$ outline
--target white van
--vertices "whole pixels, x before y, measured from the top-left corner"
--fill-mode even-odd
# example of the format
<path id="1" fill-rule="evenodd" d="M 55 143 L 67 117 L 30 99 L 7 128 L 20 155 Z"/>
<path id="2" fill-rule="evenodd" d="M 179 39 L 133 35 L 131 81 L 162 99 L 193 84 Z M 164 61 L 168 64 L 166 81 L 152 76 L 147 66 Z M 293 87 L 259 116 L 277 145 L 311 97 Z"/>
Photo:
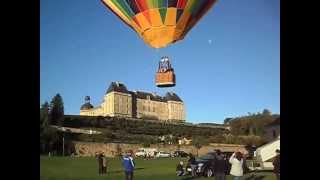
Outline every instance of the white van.
<path id="1" fill-rule="evenodd" d="M 135 154 L 136 157 L 146 157 L 144 156 L 150 157 L 154 157 L 157 151 L 157 149 L 153 148 L 139 148 L 139 149 Z"/>

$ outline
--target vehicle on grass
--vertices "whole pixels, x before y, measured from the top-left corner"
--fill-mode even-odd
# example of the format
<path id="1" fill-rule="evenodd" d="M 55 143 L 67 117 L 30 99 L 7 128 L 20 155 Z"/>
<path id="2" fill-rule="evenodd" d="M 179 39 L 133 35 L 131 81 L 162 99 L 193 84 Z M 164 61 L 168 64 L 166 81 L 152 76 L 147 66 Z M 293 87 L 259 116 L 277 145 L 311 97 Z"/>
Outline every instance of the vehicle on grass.
<path id="1" fill-rule="evenodd" d="M 209 152 L 207 154 L 196 159 L 196 175 L 199 176 L 211 177 L 214 176 L 214 160 L 216 157 L 216 153 L 214 152 Z M 231 164 L 228 161 L 228 159 L 226 159 L 228 167 L 227 165 L 226 175 L 227 174 L 229 174 L 231 168 Z M 190 176 L 191 172 L 191 167 L 189 163 L 188 163 L 186 167 L 186 171 Z M 228 154 L 224 153 L 223 153 L 227 158 Z"/>
<path id="2" fill-rule="evenodd" d="M 136 157 L 154 157 L 157 151 L 157 149 L 153 148 L 139 148 L 139 149 L 135 154 Z"/>
<path id="3" fill-rule="evenodd" d="M 156 155 L 156 157 L 159 157 L 157 158 L 162 157 L 166 158 L 171 157 L 171 154 L 163 151 L 159 151 Z"/>
<path id="4" fill-rule="evenodd" d="M 188 157 L 188 153 L 185 152 L 180 150 L 178 150 L 173 153 L 173 157 Z"/>

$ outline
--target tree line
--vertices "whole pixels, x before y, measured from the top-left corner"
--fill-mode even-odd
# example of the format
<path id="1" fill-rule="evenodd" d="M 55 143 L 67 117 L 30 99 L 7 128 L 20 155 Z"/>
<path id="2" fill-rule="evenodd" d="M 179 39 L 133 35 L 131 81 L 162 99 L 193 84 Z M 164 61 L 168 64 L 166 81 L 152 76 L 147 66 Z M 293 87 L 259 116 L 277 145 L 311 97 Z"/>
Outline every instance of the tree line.
<path id="1" fill-rule="evenodd" d="M 61 146 L 61 141 L 60 141 L 62 134 L 56 130 L 57 129 L 51 127 L 52 124 L 59 125 L 61 126 L 63 123 L 64 113 L 64 109 L 63 100 L 60 94 L 56 94 L 52 99 L 50 103 L 47 102 L 47 101 L 42 104 L 40 108 L 40 153 L 47 153 L 53 151 L 58 151 L 62 148 L 58 148 Z"/>
<path id="2" fill-rule="evenodd" d="M 133 120 L 124 118 L 116 117 L 94 117 L 86 116 L 66 115 L 64 118 L 63 125 L 65 126 L 79 128 L 103 128 L 108 129 L 112 131 L 122 131 L 126 133 L 132 134 L 136 134 L 155 135 L 160 136 L 170 134 L 183 136 L 190 137 L 195 135 L 206 136 L 215 136 L 215 135 L 228 132 L 229 131 L 221 128 L 202 127 L 192 126 L 186 126 L 182 124 L 160 123 L 151 122 L 142 120 Z"/>
<path id="3" fill-rule="evenodd" d="M 265 134 L 264 130 L 266 125 L 274 121 L 275 119 L 280 118 L 280 115 L 276 114 L 272 114 L 270 110 L 266 109 L 264 109 L 261 114 L 260 112 L 256 113 L 249 113 L 247 114 L 249 115 L 232 118 L 227 118 L 224 120 L 224 124 L 228 124 L 230 126 L 232 135 L 241 136 L 262 136 Z"/>

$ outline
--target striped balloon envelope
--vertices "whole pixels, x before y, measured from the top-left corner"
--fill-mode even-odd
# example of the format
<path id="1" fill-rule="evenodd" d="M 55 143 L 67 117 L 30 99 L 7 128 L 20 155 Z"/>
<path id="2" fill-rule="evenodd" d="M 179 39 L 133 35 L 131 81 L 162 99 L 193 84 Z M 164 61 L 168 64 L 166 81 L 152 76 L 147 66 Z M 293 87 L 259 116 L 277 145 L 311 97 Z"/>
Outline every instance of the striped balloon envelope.
<path id="1" fill-rule="evenodd" d="M 130 27 L 135 30 L 144 41 L 153 48 L 163 48 L 170 44 L 183 39 L 190 30 L 215 3 L 218 0 L 101 0 L 105 5 Z"/>

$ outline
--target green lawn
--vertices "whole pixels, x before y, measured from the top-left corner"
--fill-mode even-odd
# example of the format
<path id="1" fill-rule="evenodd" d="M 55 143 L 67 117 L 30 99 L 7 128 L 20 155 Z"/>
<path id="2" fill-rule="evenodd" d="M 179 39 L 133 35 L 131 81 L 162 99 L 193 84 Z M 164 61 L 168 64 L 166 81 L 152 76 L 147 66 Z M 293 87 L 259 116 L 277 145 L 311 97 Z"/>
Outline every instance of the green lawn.
<path id="1" fill-rule="evenodd" d="M 49 158 L 44 156 L 40 156 L 40 161 L 41 165 L 40 170 L 40 174 L 41 180 L 98 180 L 124 180 L 124 175 L 123 170 L 121 164 L 121 160 L 117 158 L 108 159 L 109 164 L 108 173 L 106 176 L 99 176 L 97 168 L 97 160 L 93 158 L 79 157 L 74 158 L 66 157 L 53 157 Z M 147 160 L 139 159 L 135 159 L 136 165 L 136 169 L 134 173 L 134 179 L 137 180 L 184 180 L 191 179 L 188 177 L 175 177 L 175 168 L 177 163 L 181 160 L 185 162 L 188 159 L 178 159 L 180 158 L 170 159 L 164 158 L 162 159 Z M 244 178 L 242 179 L 259 180 L 276 180 L 272 173 L 268 172 L 260 173 L 255 173 L 255 178 Z M 211 179 L 215 178 L 203 178 L 195 178 L 198 180 Z M 231 177 L 228 176 L 227 180 L 231 180 Z"/>

